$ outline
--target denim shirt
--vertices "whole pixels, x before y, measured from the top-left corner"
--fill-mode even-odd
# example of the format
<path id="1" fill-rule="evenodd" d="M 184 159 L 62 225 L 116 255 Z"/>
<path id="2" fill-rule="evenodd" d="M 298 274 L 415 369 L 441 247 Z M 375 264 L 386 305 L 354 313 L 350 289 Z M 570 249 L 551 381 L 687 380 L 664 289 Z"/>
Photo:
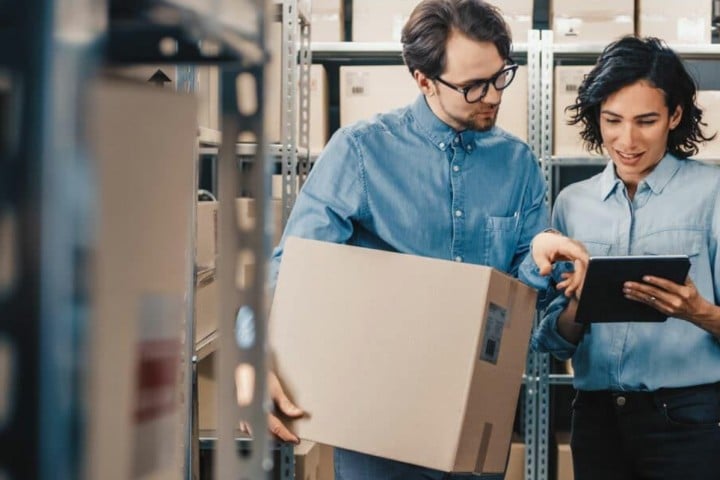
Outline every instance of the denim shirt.
<path id="1" fill-rule="evenodd" d="M 299 194 L 279 244 L 273 252 L 270 279 L 271 286 L 275 285 L 285 239 L 292 236 L 490 266 L 515 275 L 534 235 L 546 228 L 549 216 L 544 203 L 545 185 L 536 159 L 526 144 L 497 127 L 484 132 L 472 131 L 457 132 L 439 119 L 428 106 L 421 94 L 411 105 L 341 129 L 335 133 L 318 159 Z"/>
<path id="2" fill-rule="evenodd" d="M 561 192 L 554 207 L 552 222 L 555 228 L 585 244 L 592 256 L 617 255 L 686 254 L 691 260 L 690 276 L 703 298 L 717 305 L 720 298 L 720 260 L 718 240 L 720 236 L 720 168 L 691 160 L 681 160 L 668 153 L 658 165 L 638 186 L 634 198 L 629 200 L 625 186 L 617 176 L 612 163 L 601 173 L 585 181 L 571 185 Z M 561 294 L 550 304 L 532 341 L 534 349 L 552 353 L 560 359 L 572 357 L 575 374 L 574 387 L 584 390 L 654 390 L 664 387 L 680 387 L 720 381 L 720 342 L 710 333 L 685 320 L 670 318 L 664 323 L 595 323 L 576 346 L 562 339 L 557 330 L 557 318 L 568 302 Z"/>

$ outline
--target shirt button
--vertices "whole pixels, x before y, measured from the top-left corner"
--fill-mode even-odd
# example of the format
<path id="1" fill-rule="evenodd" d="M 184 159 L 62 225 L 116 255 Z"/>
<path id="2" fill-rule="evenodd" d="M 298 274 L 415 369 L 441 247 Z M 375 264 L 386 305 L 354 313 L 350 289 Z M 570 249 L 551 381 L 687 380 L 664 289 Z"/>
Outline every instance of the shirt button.
<path id="1" fill-rule="evenodd" d="M 439 143 L 439 148 L 441 148 L 441 149 L 445 147 L 445 146 L 444 142 L 440 142 L 442 143 Z"/>
<path id="2" fill-rule="evenodd" d="M 468 152 L 472 151 L 472 146 L 468 145 L 466 148 L 466 149 Z"/>
<path id="3" fill-rule="evenodd" d="M 455 164 L 452 168 L 454 172 L 458 172 L 460 169 L 460 167 L 456 165 Z"/>
<path id="4" fill-rule="evenodd" d="M 461 217 L 462 215 L 462 211 L 460 210 L 456 210 L 455 212 L 455 216 L 457 217 Z"/>
<path id="5" fill-rule="evenodd" d="M 626 403 L 626 398 L 623 396 L 618 396 L 616 399 L 616 404 L 621 407 L 625 405 Z"/>
<path id="6" fill-rule="evenodd" d="M 455 137 L 454 142 L 455 143 L 457 143 L 455 144 L 459 143 L 460 140 L 459 137 Z"/>
<path id="7" fill-rule="evenodd" d="M 457 262 L 462 262 L 462 257 L 460 256 L 456 256 L 454 260 Z"/>

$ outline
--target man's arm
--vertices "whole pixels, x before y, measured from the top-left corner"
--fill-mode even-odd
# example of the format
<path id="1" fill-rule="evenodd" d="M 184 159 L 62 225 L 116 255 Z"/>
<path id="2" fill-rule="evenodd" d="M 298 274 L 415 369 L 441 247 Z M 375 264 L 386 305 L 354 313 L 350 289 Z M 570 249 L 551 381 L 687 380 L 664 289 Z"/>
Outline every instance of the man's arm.
<path id="1" fill-rule="evenodd" d="M 359 220 L 368 213 L 364 171 L 360 147 L 351 133 L 345 130 L 339 130 L 332 138 L 315 164 L 305 184 L 299 194 L 285 228 L 280 242 L 273 252 L 270 265 L 269 285 L 272 292 L 275 288 L 280 267 L 285 242 L 288 236 L 294 236 L 337 243 L 345 243 L 350 239 L 354 231 L 354 222 Z M 268 380 L 269 394 L 279 413 L 288 418 L 300 418 L 304 413 L 301 408 L 292 403 L 284 391 L 281 381 L 272 368 Z M 270 431 L 282 440 L 296 443 L 300 440 L 283 422 L 277 415 L 270 414 L 268 420 Z"/>

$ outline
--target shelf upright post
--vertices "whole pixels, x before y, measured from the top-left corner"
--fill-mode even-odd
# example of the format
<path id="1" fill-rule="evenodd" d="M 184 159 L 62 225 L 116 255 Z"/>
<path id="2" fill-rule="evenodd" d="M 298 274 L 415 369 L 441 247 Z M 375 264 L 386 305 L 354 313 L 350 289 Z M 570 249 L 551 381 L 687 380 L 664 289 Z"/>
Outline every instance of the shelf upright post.
<path id="1" fill-rule="evenodd" d="M 84 143 L 82 108 L 87 82 L 99 56 L 99 41 L 105 29 L 104 2 L 84 0 L 32 0 L 0 3 L 0 131 L 0 319 L 0 478 L 74 479 L 83 477 L 84 373 L 88 339 L 89 279 L 96 184 Z"/>

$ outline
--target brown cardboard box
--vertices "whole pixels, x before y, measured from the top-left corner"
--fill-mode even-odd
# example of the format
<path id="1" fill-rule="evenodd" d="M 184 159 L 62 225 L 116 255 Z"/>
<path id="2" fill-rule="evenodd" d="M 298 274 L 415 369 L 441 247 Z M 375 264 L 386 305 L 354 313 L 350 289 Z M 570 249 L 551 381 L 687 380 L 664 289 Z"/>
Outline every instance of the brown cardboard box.
<path id="1" fill-rule="evenodd" d="M 295 460 L 295 478 L 299 480 L 334 480 L 333 448 L 319 443 L 304 440 L 294 448 Z M 198 423 L 200 431 L 215 431 L 217 426 L 217 386 L 215 378 L 215 355 L 214 353 L 198 362 Z"/>
<path id="2" fill-rule="evenodd" d="M 339 42 L 344 40 L 344 19 L 343 2 L 340 0 L 313 0 L 312 5 L 311 21 L 312 29 L 311 38 L 313 42 Z"/>
<path id="3" fill-rule="evenodd" d="M 524 471 L 525 473 L 525 444 L 513 442 L 511 445 L 509 458 L 505 475 L 503 480 L 524 480 L 525 478 Z"/>
<path id="4" fill-rule="evenodd" d="M 419 89 L 415 81 L 405 66 L 341 66 L 340 71 L 340 126 L 346 126 L 359 120 L 369 119 L 376 114 L 386 112 L 396 108 L 403 107 L 413 102 L 420 93 Z"/>
<path id="5" fill-rule="evenodd" d="M 558 156 L 573 157 L 584 157 L 588 155 L 598 155 L 593 152 L 587 152 L 580 136 L 581 129 L 579 125 L 568 125 L 567 121 L 571 118 L 570 113 L 565 111 L 566 107 L 574 104 L 577 95 L 577 91 L 586 74 L 590 72 L 593 66 L 556 66 L 555 71 L 554 125 L 554 144 L 553 153 Z"/>
<path id="6" fill-rule="evenodd" d="M 319 480 L 335 480 L 334 463 L 334 447 L 322 444 L 318 444 L 320 451 L 320 459 Z"/>
<path id="7" fill-rule="evenodd" d="M 502 100 L 497 119 L 497 125 L 516 136 L 522 140 L 527 142 L 528 130 L 528 78 L 526 66 L 520 66 L 516 72 L 516 76 L 512 84 L 503 91 Z"/>
<path id="8" fill-rule="evenodd" d="M 198 114 L 198 122 L 199 126 L 215 130 L 219 130 L 220 126 L 220 114 L 221 108 L 219 94 L 220 76 L 218 67 L 212 66 L 204 66 L 196 68 L 196 83 L 195 90 L 199 101 Z"/>
<path id="9" fill-rule="evenodd" d="M 704 133 L 709 136 L 713 134 L 717 134 L 716 138 L 709 142 L 700 145 L 700 150 L 696 158 L 703 159 L 720 159 L 720 91 L 716 90 L 699 90 L 697 93 L 697 104 L 702 108 L 703 120 L 708 125 L 701 127 Z"/>
<path id="10" fill-rule="evenodd" d="M 686 0 L 682 2 L 682 7 L 678 9 L 678 2 L 674 0 L 638 0 L 638 35 L 643 36 L 651 36 L 661 38 L 670 43 L 693 44 L 707 44 L 711 43 L 712 2 L 704 0 Z"/>
<path id="11" fill-rule="evenodd" d="M 595 43 L 606 44 L 623 36 L 634 34 L 634 0 L 608 0 L 601 2 L 592 2 L 572 0 L 551 0 L 551 22 L 555 43 Z"/>
<path id="12" fill-rule="evenodd" d="M 417 4 L 419 0 L 393 0 L 389 2 L 385 0 L 361 0 L 352 2 L 352 42 L 400 42 L 402 30 L 413 9 Z"/>
<path id="13" fill-rule="evenodd" d="M 202 270 L 210 268 L 215 268 L 215 263 L 217 255 L 218 235 L 218 203 L 215 201 L 202 201 L 197 203 L 196 243 L 196 259 L 195 263 L 198 270 Z"/>
<path id="14" fill-rule="evenodd" d="M 526 43 L 528 40 L 528 31 L 532 29 L 533 25 L 533 0 L 502 0 L 493 2 L 501 11 L 506 22 L 510 28 L 512 35 L 513 43 Z"/>
<path id="15" fill-rule="evenodd" d="M 198 426 L 199 430 L 216 430 L 217 426 L 217 387 L 215 378 L 215 353 L 213 352 L 199 361 L 197 367 L 198 405 Z"/>
<path id="16" fill-rule="evenodd" d="M 188 300 L 193 261 L 191 220 L 196 190 L 193 168 L 196 161 L 196 98 L 141 82 L 99 79 L 88 91 L 87 133 L 98 185 L 93 203 L 98 219 L 92 262 L 92 285 L 88 342 L 87 426 L 84 477 L 114 480 L 133 478 L 176 479 L 182 476 L 184 408 L 182 404 L 184 353 L 183 342 L 186 322 L 190 320 Z M 154 368 L 163 370 L 163 376 L 144 375 Z"/>
<path id="17" fill-rule="evenodd" d="M 513 422 L 535 306 L 535 291 L 511 278 L 487 267 L 295 238 L 288 238 L 270 319 L 270 339 L 276 355 L 277 370 L 290 396 L 310 414 L 296 423 L 294 427 L 301 438 L 436 469 L 459 472 L 504 472 L 508 456 Z"/>
<path id="18" fill-rule="evenodd" d="M 215 255 L 211 257 L 213 262 L 211 267 L 205 267 L 200 258 L 210 258 L 209 252 L 217 252 L 217 202 L 198 202 L 197 254 L 196 261 L 198 268 L 198 274 L 195 297 L 195 341 L 198 347 L 198 355 L 203 358 L 215 349 L 212 342 L 218 326 L 219 304 L 219 294 L 214 272 L 214 265 Z M 239 198 L 236 201 L 236 212 L 238 225 L 241 229 L 250 230 L 255 227 L 255 199 Z M 252 280 L 255 270 L 255 261 L 248 252 L 244 252 L 239 258 L 237 268 L 237 285 L 242 288 Z M 272 245 L 278 245 L 282 234 L 282 204 L 280 200 L 271 200 L 273 220 Z"/>
<path id="19" fill-rule="evenodd" d="M 571 449 L 570 444 L 570 433 L 563 432 L 556 435 L 558 452 L 557 465 L 557 480 L 574 480 L 574 474 Z"/>
<path id="20" fill-rule="evenodd" d="M 294 450 L 295 464 L 295 478 L 298 480 L 318 480 L 320 468 L 320 446 L 314 442 L 302 440 L 299 445 L 295 446 Z"/>
<path id="21" fill-rule="evenodd" d="M 238 224 L 242 230 L 252 230 L 255 226 L 256 217 L 255 216 L 255 200 L 250 198 L 238 198 L 236 201 L 236 209 Z M 283 231 L 282 218 L 282 202 L 278 199 L 270 199 L 272 222 L 272 234 L 271 239 L 273 247 L 279 243 Z"/>

